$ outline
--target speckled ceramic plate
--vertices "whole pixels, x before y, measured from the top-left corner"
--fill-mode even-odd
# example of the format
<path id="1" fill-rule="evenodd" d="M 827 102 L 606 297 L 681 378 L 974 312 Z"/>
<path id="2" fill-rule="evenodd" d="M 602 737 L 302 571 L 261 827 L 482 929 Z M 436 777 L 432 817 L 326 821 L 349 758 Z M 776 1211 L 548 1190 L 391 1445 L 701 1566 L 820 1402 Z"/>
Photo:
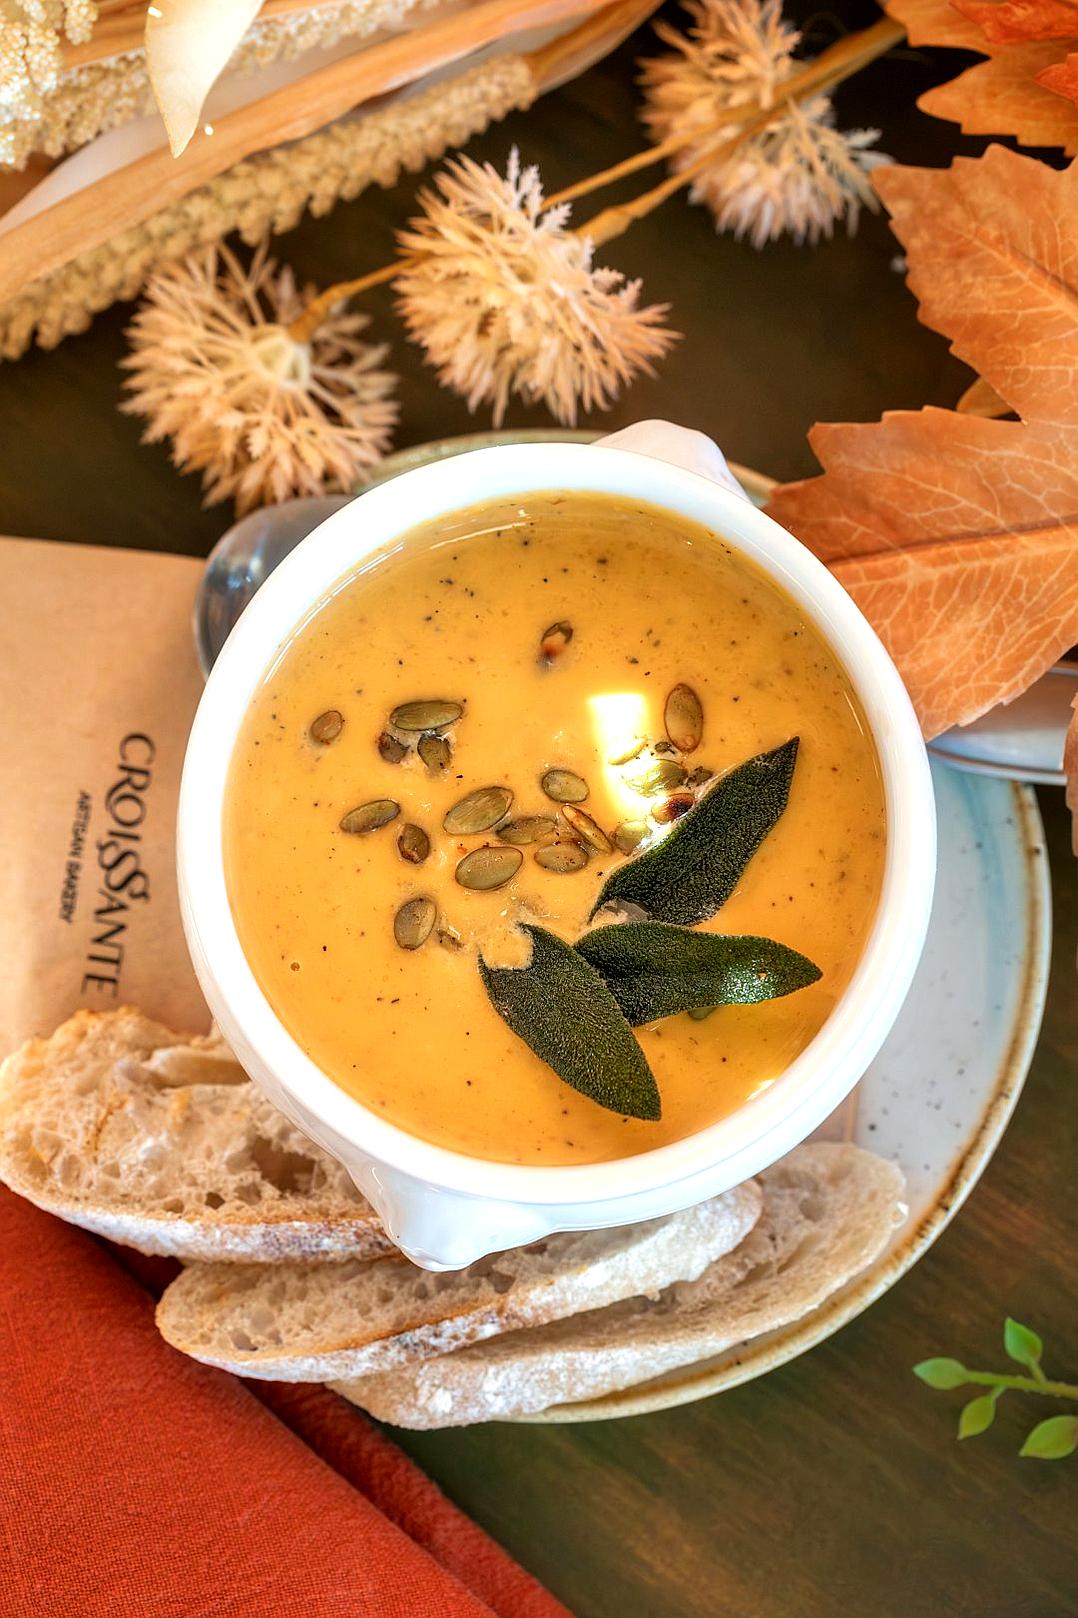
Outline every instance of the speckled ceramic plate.
<path id="1" fill-rule="evenodd" d="M 909 1217 L 878 1261 L 808 1317 L 725 1353 L 607 1397 L 552 1409 L 524 1420 L 536 1422 L 576 1422 L 645 1413 L 710 1396 L 782 1365 L 826 1338 L 890 1288 L 927 1250 L 961 1206 L 991 1158 L 1010 1117 L 1031 1061 L 1045 1003 L 1051 938 L 1050 892 L 1043 831 L 1034 795 L 1025 785 L 933 765 L 939 819 L 939 875 L 926 949 L 908 1000 L 891 1036 L 857 1088 L 852 1139 L 900 1164 L 907 1178 Z M 591 442 L 596 434 L 546 431 L 530 433 L 480 433 L 403 451 L 384 463 L 383 478 L 423 463 L 494 443 L 557 439 Z M 774 480 L 731 462 L 731 468 L 755 501 L 763 505 Z"/>
<path id="2" fill-rule="evenodd" d="M 1051 924 L 1047 862 L 1039 813 L 1031 788 L 934 765 L 939 823 L 939 874 L 927 945 L 911 993 L 891 1035 L 858 1087 L 853 1139 L 900 1164 L 907 1178 L 910 1216 L 879 1260 L 810 1316 L 731 1351 L 630 1389 L 576 1405 L 560 1406 L 528 1419 L 541 1422 L 594 1420 L 645 1413 L 709 1396 L 778 1367 L 825 1339 L 886 1291 L 922 1256 L 961 1206 L 992 1156 L 1018 1098 L 1033 1052 L 1046 996 Z"/>

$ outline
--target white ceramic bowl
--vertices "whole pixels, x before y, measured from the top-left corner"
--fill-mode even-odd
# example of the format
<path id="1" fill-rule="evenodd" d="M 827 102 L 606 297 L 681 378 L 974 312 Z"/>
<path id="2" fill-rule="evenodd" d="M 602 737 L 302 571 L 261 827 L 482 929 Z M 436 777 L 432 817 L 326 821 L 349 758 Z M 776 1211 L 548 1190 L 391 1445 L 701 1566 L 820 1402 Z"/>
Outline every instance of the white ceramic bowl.
<path id="1" fill-rule="evenodd" d="M 210 676 L 191 733 L 181 787 L 178 832 L 179 884 L 185 927 L 197 974 L 214 1015 L 249 1074 L 302 1130 L 343 1161 L 401 1249 L 429 1269 L 458 1268 L 491 1251 L 532 1241 L 559 1229 L 593 1228 L 653 1217 L 691 1204 L 745 1180 L 802 1141 L 849 1094 L 885 1039 L 905 998 L 922 948 L 931 904 L 935 863 L 935 816 L 928 763 L 914 712 L 893 663 L 851 599 L 807 549 L 737 494 L 696 472 L 626 449 L 560 443 L 487 448 L 413 470 L 367 492 L 324 522 L 276 570 L 240 618 Z M 879 914 L 855 976 L 823 1029 L 774 1084 L 732 1115 L 687 1139 L 622 1161 L 549 1168 L 501 1164 L 468 1157 L 414 1137 L 378 1116 L 340 1088 L 306 1056 L 265 999 L 241 949 L 226 893 L 221 814 L 235 736 L 253 693 L 284 642 L 340 579 L 416 525 L 481 500 L 556 488 L 605 492 L 650 502 L 713 529 L 782 585 L 838 651 L 863 705 L 878 748 L 886 793 L 888 848 Z"/>

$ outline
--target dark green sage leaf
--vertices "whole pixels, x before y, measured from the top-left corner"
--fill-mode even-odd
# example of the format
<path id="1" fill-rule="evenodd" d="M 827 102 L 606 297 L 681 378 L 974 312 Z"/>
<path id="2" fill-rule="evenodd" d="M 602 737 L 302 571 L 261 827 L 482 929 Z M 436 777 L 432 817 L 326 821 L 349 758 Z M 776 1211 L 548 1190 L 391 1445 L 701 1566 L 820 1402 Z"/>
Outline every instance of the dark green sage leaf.
<path id="1" fill-rule="evenodd" d="M 1004 1348 L 1010 1358 L 1025 1366 L 1035 1374 L 1039 1369 L 1043 1351 L 1043 1342 L 1037 1333 L 1008 1316 L 1004 1325 Z"/>
<path id="2" fill-rule="evenodd" d="M 804 956 L 778 942 L 761 937 L 705 934 L 660 921 L 606 925 L 587 933 L 576 945 L 577 951 L 600 973 L 630 1024 L 638 1025 L 681 1012 L 732 1004 L 751 1004 L 788 995 L 821 978 L 820 970 Z"/>
<path id="3" fill-rule="evenodd" d="M 630 901 L 643 907 L 654 919 L 690 927 L 714 914 L 730 897 L 749 861 L 785 809 L 797 756 L 799 738 L 795 737 L 777 749 L 754 757 L 725 774 L 676 825 L 664 841 L 615 868 L 602 886 L 591 915 L 611 901 Z"/>
<path id="4" fill-rule="evenodd" d="M 960 1414 L 957 1437 L 961 1439 L 979 1435 L 988 1429 L 994 1421 L 996 1412 L 996 1404 L 1002 1390 L 997 1389 L 973 1399 L 964 1406 Z"/>
<path id="5" fill-rule="evenodd" d="M 480 955 L 479 970 L 488 994 L 497 1012 L 514 1032 L 570 1086 L 612 1112 L 652 1121 L 661 1118 L 661 1104 L 657 1085 L 640 1046 L 601 976 L 575 949 L 541 927 L 526 926 L 534 944 L 531 964 L 518 969 L 490 968 Z"/>
<path id="6" fill-rule="evenodd" d="M 1041 1421 L 1032 1429 L 1019 1452 L 1021 1456 L 1045 1459 L 1063 1459 L 1078 1450 L 1078 1415 L 1058 1415 Z"/>
<path id="7" fill-rule="evenodd" d="M 939 1390 L 949 1390 L 965 1385 L 967 1378 L 966 1368 L 957 1359 L 946 1357 L 935 1357 L 921 1362 L 913 1367 L 913 1373 L 930 1387 Z"/>

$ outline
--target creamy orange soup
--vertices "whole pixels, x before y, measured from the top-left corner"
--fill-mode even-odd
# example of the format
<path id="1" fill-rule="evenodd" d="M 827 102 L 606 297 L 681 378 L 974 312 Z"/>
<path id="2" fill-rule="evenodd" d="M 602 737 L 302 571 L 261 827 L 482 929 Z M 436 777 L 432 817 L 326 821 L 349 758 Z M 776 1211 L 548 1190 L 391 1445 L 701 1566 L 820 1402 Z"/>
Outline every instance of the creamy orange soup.
<path id="1" fill-rule="evenodd" d="M 775 1080 L 820 1029 L 853 974 L 875 915 L 885 856 L 885 817 L 878 763 L 864 717 L 840 662 L 793 602 L 742 557 L 699 527 L 655 509 L 604 496 L 554 493 L 478 506 L 419 528 L 389 553 L 341 582 L 283 649 L 251 704 L 231 761 L 224 829 L 228 889 L 242 946 L 265 995 L 300 1046 L 344 1089 L 415 1136 L 482 1158 L 543 1166 L 601 1161 L 649 1150 L 706 1128 Z M 721 1007 L 702 1021 L 681 1013 L 636 1031 L 663 1098 L 661 1121 L 626 1120 L 569 1087 L 500 1020 L 478 974 L 478 951 L 494 966 L 526 962 L 529 944 L 517 923 L 530 919 L 571 942 L 580 934 L 605 875 L 628 856 L 618 850 L 565 856 L 580 869 L 553 871 L 538 863 L 539 844 L 523 845 L 519 870 L 502 886 L 488 892 L 462 886 L 457 867 L 476 848 L 506 848 L 496 828 L 467 836 L 442 829 L 447 810 L 473 789 L 504 785 L 514 792 L 509 817 L 546 816 L 559 846 L 580 841 L 539 782 L 549 768 L 572 770 L 588 787 L 580 809 L 627 847 L 642 830 L 659 839 L 668 800 L 693 791 L 678 774 L 717 775 L 796 734 L 802 739 L 787 809 L 706 931 L 767 935 L 811 957 L 823 974 L 811 987 L 763 1004 Z M 461 718 L 443 728 L 446 747 L 415 749 L 418 735 L 389 726 L 392 711 L 419 699 L 460 705 Z M 676 755 L 663 734 L 666 696 L 679 683 L 696 692 L 705 717 L 698 747 Z M 340 829 L 347 812 L 381 799 L 400 808 L 393 820 L 357 834 Z M 397 912 L 415 898 L 426 900 L 406 944 L 438 917 L 420 948 L 401 948 Z M 667 785 L 656 794 L 655 764 Z"/>

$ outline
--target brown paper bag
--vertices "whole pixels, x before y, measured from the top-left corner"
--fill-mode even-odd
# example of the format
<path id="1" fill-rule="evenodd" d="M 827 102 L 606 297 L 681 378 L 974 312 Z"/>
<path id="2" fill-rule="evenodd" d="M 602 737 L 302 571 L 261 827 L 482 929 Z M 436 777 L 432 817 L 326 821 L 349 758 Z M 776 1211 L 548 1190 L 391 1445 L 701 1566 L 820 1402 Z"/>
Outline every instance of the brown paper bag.
<path id="1" fill-rule="evenodd" d="M 38 541 L 0 538 L 0 597 L 4 611 L 5 654 L 0 667 L 0 797 L 3 819 L 0 859 L 0 923 L 4 936 L 4 970 L 0 978 L 0 1055 L 34 1034 L 48 1033 L 79 1005 L 105 1010 L 129 1002 L 180 1031 L 204 1031 L 209 1018 L 188 959 L 180 923 L 175 876 L 175 816 L 184 748 L 201 687 L 191 630 L 192 605 L 202 566 L 197 559 Z"/>

